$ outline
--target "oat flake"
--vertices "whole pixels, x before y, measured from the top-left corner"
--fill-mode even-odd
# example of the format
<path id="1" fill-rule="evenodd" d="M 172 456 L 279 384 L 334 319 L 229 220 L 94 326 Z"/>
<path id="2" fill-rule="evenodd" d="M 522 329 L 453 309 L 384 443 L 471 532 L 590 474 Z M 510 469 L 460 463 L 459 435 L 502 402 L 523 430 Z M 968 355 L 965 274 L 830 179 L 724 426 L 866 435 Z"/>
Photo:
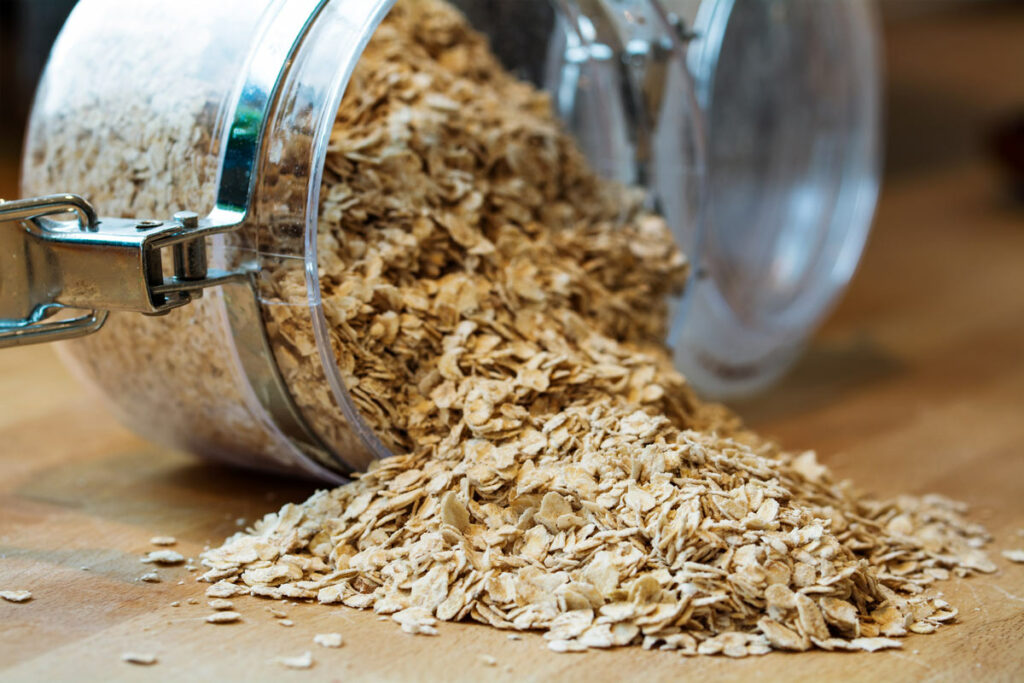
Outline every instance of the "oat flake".
<path id="1" fill-rule="evenodd" d="M 162 565 L 177 565 L 185 562 L 185 557 L 176 551 L 168 550 L 158 550 L 149 552 L 145 557 L 141 558 L 141 563 L 152 563 Z"/>
<path id="2" fill-rule="evenodd" d="M 206 623 L 217 624 L 226 624 L 236 622 L 240 620 L 241 616 L 238 612 L 232 611 L 219 611 L 209 615 L 205 619 Z"/>
<path id="3" fill-rule="evenodd" d="M 1019 563 L 1024 563 L 1024 549 L 1010 549 L 1002 551 L 1002 556 L 1012 562 Z"/>
<path id="4" fill-rule="evenodd" d="M 0 598 L 6 601 L 16 603 L 23 603 L 28 601 L 33 597 L 31 592 L 26 590 L 4 590 L 0 592 Z"/>

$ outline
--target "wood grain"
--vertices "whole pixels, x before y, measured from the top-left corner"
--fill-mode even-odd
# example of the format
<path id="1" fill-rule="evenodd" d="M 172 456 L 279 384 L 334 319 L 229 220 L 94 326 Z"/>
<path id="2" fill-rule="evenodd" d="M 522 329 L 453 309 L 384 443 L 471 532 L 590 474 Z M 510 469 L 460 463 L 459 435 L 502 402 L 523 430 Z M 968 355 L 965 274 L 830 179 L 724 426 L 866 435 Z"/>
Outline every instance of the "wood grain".
<path id="1" fill-rule="evenodd" d="M 146 443 L 116 424 L 97 400 L 71 379 L 48 347 L 0 352 L 0 589 L 30 589 L 35 597 L 25 605 L 0 602 L 0 680 L 214 679 L 295 680 L 544 679 L 575 680 L 692 678 L 816 680 L 1022 680 L 1024 674 L 1024 567 L 1000 559 L 997 575 L 944 584 L 946 597 L 960 608 L 961 622 L 934 635 L 908 637 L 903 652 L 775 654 L 741 661 L 629 650 L 571 655 L 550 654 L 536 635 L 510 642 L 505 633 L 478 626 L 442 624 L 440 638 L 410 637 L 369 613 L 304 604 L 286 606 L 295 627 L 278 626 L 260 599 L 236 599 L 241 624 L 208 626 L 203 588 L 185 568 L 159 569 L 161 584 L 137 581 L 149 567 L 138 562 L 152 535 L 175 535 L 181 552 L 192 557 L 270 509 L 310 494 L 311 485 L 211 466 Z M 854 287 L 794 373 L 775 392 L 740 407 L 754 425 L 795 448 L 812 447 L 838 472 L 881 494 L 936 491 L 966 501 L 995 537 L 993 552 L 1024 545 L 1024 305 L 1024 214 L 1003 201 L 994 174 L 977 152 L 912 170 L 895 163 L 887 182 L 872 243 Z M 974 72 L 1024 60 L 1019 11 L 1006 20 L 964 17 L 901 27 L 891 43 L 890 72 L 894 89 L 926 90 L 984 118 L 1010 102 L 1024 102 L 1020 79 L 1004 81 Z M 285 671 L 268 660 L 312 649 L 316 662 L 313 671 Z M 123 651 L 153 652 L 160 662 L 149 669 L 120 662 Z M 314 633 L 341 631 L 345 646 L 331 651 L 312 644 Z M 940 60 L 950 41 L 963 48 Z M 480 655 L 493 655 L 498 666 L 487 667 Z"/>

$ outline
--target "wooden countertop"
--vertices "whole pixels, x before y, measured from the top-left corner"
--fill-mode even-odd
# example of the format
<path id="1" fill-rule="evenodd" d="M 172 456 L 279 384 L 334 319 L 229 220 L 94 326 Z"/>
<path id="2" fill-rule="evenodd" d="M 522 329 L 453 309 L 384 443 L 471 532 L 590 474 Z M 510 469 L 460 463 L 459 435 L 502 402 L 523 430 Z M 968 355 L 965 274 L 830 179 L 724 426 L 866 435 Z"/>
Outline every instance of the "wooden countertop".
<path id="1" fill-rule="evenodd" d="M 1024 212 L 1002 196 L 996 177 L 964 130 L 1024 100 L 1018 67 L 1024 63 L 1020 10 L 995 15 L 972 14 L 895 26 L 889 60 L 894 133 L 934 135 L 924 160 L 896 138 L 872 243 L 853 288 L 794 373 L 775 392 L 740 407 L 754 425 L 794 448 L 814 447 L 838 473 L 882 494 L 939 492 L 966 502 L 996 538 L 990 549 L 1001 569 L 993 576 L 947 582 L 941 588 L 962 614 L 959 623 L 929 636 L 911 636 L 902 650 L 872 654 L 809 653 L 771 655 L 739 661 L 633 649 L 572 655 L 551 654 L 537 635 L 510 642 L 504 633 L 480 626 L 441 624 L 439 638 L 408 636 L 369 613 L 310 605 L 289 605 L 293 628 L 278 626 L 260 599 L 236 599 L 243 623 L 207 626 L 203 589 L 184 568 L 161 569 L 161 584 L 137 581 L 149 567 L 138 562 L 152 535 L 176 535 L 179 551 L 192 556 L 266 512 L 311 493 L 310 485 L 210 466 L 141 441 L 121 427 L 71 378 L 48 347 L 0 351 L 0 589 L 31 589 L 34 599 L 21 605 L 0 601 L 0 680 L 214 679 L 560 679 L 653 678 L 945 680 L 1024 678 L 1024 567 L 1000 558 L 999 550 L 1024 546 Z M 267 660 L 312 649 L 317 665 L 310 671 L 285 671 Z M 312 645 L 313 634 L 332 631 L 344 634 L 346 646 L 332 651 Z M 145 669 L 120 662 L 124 651 L 154 652 L 160 663 Z M 12 195 L 9 169 L 0 174 L 0 196 Z M 498 665 L 488 668 L 480 655 L 493 656 Z"/>

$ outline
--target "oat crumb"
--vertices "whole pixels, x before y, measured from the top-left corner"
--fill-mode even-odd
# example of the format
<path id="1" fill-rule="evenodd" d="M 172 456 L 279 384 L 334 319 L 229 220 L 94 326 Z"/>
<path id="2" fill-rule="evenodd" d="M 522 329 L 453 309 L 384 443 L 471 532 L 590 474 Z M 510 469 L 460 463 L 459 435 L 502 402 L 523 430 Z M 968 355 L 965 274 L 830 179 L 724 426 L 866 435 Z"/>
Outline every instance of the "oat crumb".
<path id="1" fill-rule="evenodd" d="M 330 633 L 316 634 L 314 637 L 314 642 L 319 645 L 328 648 L 339 648 L 343 643 L 343 638 L 341 634 L 336 632 L 334 633 Z"/>
<path id="2" fill-rule="evenodd" d="M 157 658 L 154 654 L 148 653 L 125 652 L 121 656 L 121 660 L 127 663 L 146 666 L 155 664 L 157 662 Z"/>
<path id="3" fill-rule="evenodd" d="M 294 669 L 310 669 L 313 665 L 312 651 L 306 651 L 300 655 L 289 657 L 278 657 L 273 660 L 287 668 Z"/>
<path id="4" fill-rule="evenodd" d="M 232 610 L 234 607 L 233 603 L 229 600 L 219 598 L 208 601 L 208 606 L 213 609 L 219 611 Z"/>
<path id="5" fill-rule="evenodd" d="M 172 536 L 155 536 L 150 539 L 150 544 L 157 546 L 172 546 L 177 543 L 177 539 Z"/>

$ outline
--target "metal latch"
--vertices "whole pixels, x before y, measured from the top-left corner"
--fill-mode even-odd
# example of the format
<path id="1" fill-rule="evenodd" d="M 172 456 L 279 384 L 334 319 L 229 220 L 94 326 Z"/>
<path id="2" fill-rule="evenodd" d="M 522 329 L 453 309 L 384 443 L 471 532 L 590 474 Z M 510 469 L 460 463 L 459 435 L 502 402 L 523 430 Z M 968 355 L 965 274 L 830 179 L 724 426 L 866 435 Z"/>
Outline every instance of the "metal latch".
<path id="1" fill-rule="evenodd" d="M 166 220 L 139 220 L 98 217 L 93 207 L 79 195 L 63 194 L 0 203 L 0 348 L 83 336 L 101 329 L 110 310 L 131 311 L 158 316 L 200 297 L 205 288 L 250 277 L 247 272 L 214 270 L 208 267 L 205 237 L 234 226 L 215 225 L 191 212 L 181 212 Z M 165 256 L 172 258 L 165 270 Z"/>

